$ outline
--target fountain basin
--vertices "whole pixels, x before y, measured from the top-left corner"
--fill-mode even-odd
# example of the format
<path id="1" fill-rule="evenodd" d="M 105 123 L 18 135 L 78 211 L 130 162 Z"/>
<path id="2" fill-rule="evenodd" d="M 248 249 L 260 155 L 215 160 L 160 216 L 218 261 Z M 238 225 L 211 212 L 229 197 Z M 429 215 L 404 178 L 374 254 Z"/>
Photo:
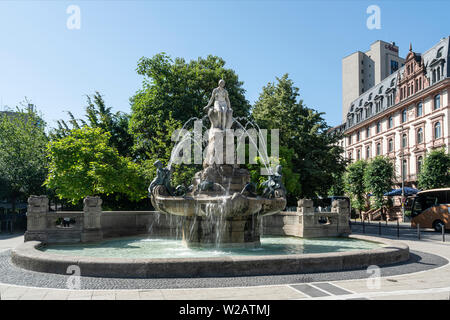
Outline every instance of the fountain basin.
<path id="1" fill-rule="evenodd" d="M 365 268 L 371 265 L 384 265 L 398 263 L 409 259 L 409 248 L 401 242 L 359 235 L 351 235 L 348 239 L 373 242 L 378 244 L 371 249 L 337 252 L 275 254 L 271 252 L 249 256 L 232 252 L 228 255 L 217 257 L 159 258 L 121 258 L 93 257 L 77 255 L 73 256 L 42 251 L 43 243 L 36 241 L 29 241 L 12 250 L 12 261 L 18 266 L 29 270 L 61 274 L 67 274 L 67 268 L 72 265 L 79 265 L 82 276 L 109 277 L 155 278 L 160 277 L 197 277 L 220 276 L 236 276 L 289 274 L 306 273 L 324 271 L 335 271 Z"/>
<path id="2" fill-rule="evenodd" d="M 285 198 L 274 198 L 270 199 L 258 197 L 248 197 L 236 192 L 232 195 L 222 196 L 202 194 L 196 196 L 176 197 L 162 195 L 156 192 L 153 201 L 155 208 L 162 212 L 185 217 L 183 224 L 183 240 L 186 245 L 191 247 L 210 246 L 217 246 L 228 247 L 232 246 L 241 247 L 257 247 L 260 243 L 260 222 L 259 217 L 274 214 L 284 209 L 286 202 Z"/>

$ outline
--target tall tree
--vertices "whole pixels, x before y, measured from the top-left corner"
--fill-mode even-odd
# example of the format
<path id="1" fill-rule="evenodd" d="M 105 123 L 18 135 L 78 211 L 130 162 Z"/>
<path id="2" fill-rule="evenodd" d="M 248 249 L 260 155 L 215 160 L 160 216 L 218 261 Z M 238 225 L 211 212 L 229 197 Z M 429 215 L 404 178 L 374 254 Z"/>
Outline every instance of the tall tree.
<path id="1" fill-rule="evenodd" d="M 377 156 L 369 162 L 364 173 L 364 181 L 366 192 L 372 193 L 373 205 L 376 209 L 380 208 L 385 204 L 384 199 L 384 193 L 390 191 L 392 186 L 394 183 L 395 174 L 393 162 L 389 158 L 381 156 Z"/>
<path id="2" fill-rule="evenodd" d="M 125 156 L 131 156 L 132 153 L 133 139 L 132 135 L 128 131 L 130 116 L 120 111 L 113 114 L 111 107 L 107 107 L 102 95 L 97 91 L 92 95 L 86 95 L 87 105 L 85 108 L 85 119 L 76 119 L 71 112 L 67 112 L 69 119 L 68 121 L 60 120 L 57 121 L 57 128 L 55 128 L 51 131 L 50 136 L 52 140 L 62 138 L 70 135 L 72 130 L 80 129 L 81 127 L 86 126 L 93 128 L 100 128 L 105 132 L 109 132 L 111 136 L 109 142 L 112 147 L 116 148 L 120 155 Z"/>
<path id="3" fill-rule="evenodd" d="M 294 171 L 299 176 L 298 191 L 294 196 L 298 198 L 307 197 L 326 196 L 337 178 L 337 174 L 344 172 L 346 163 L 342 155 L 343 150 L 339 145 L 340 135 L 330 132 L 330 128 L 322 117 L 323 114 L 305 106 L 303 102 L 299 97 L 299 89 L 295 87 L 292 80 L 285 74 L 274 83 L 267 83 L 254 106 L 251 114 L 261 128 L 280 130 L 280 145 L 292 149 L 293 153 L 291 159 Z"/>
<path id="4" fill-rule="evenodd" d="M 366 186 L 364 180 L 365 173 L 367 166 L 367 162 L 363 160 L 359 160 L 355 162 L 348 165 L 346 172 L 344 176 L 344 185 L 346 193 L 349 195 L 353 207 L 359 210 L 365 209 L 366 205 Z"/>
<path id="5" fill-rule="evenodd" d="M 18 108 L 16 112 L 0 113 L 0 174 L 2 187 L 0 187 L 0 198 L 5 198 L 10 199 L 14 211 L 16 202 L 19 198 L 24 201 L 30 194 L 41 194 L 46 190 L 43 186 L 46 174 L 46 163 L 45 150 L 48 140 L 45 133 L 45 122 L 38 115 L 31 106 L 24 108 Z"/>
<path id="6" fill-rule="evenodd" d="M 430 189 L 439 188 L 450 187 L 450 156 L 445 149 L 439 149 L 429 152 L 426 156 L 422 168 L 419 174 L 418 180 L 418 184 L 419 188 L 424 189 Z"/>
<path id="7" fill-rule="evenodd" d="M 237 74 L 231 69 L 225 68 L 225 62 L 222 58 L 210 55 L 205 58 L 201 58 L 187 62 L 181 58 L 172 59 L 164 53 L 160 53 L 151 58 L 141 58 L 138 63 L 137 73 L 144 77 L 141 89 L 130 99 L 132 111 L 130 126 L 134 138 L 137 155 L 143 159 L 149 159 L 153 157 L 157 157 L 163 160 L 166 155 L 164 149 L 159 153 L 155 154 L 153 146 L 158 132 L 168 130 L 163 127 L 166 120 L 172 123 L 174 118 L 181 125 L 193 117 L 202 118 L 206 115 L 202 108 L 207 105 L 213 88 L 217 87 L 219 79 L 225 79 L 234 117 L 245 117 L 249 115 L 250 106 L 244 95 L 243 82 L 239 81 Z M 170 142 L 164 148 L 172 149 Z"/>

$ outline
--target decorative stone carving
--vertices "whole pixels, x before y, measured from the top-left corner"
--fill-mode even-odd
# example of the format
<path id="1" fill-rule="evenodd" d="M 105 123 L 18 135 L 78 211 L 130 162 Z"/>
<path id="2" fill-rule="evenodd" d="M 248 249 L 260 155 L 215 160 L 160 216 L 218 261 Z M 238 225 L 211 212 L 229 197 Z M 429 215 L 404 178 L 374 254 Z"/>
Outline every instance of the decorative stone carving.
<path id="1" fill-rule="evenodd" d="M 258 219 L 263 216 L 274 214 L 285 208 L 286 203 L 285 190 L 281 180 L 281 165 L 277 168 L 276 173 L 270 177 L 267 183 L 266 197 L 257 197 L 255 187 L 250 182 L 250 173 L 245 169 L 240 167 L 235 158 L 234 141 L 234 135 L 229 139 L 230 130 L 233 123 L 233 113 L 224 81 L 220 79 L 218 87 L 214 89 L 210 100 L 203 110 L 208 110 L 208 116 L 211 122 L 211 127 L 208 134 L 208 145 L 204 155 L 203 170 L 196 173 L 193 178 L 192 185 L 184 196 L 176 196 L 172 193 L 164 192 L 164 180 L 168 176 L 163 171 L 162 165 L 159 166 L 160 172 L 149 188 L 152 204 L 159 211 L 166 213 L 186 217 L 186 222 L 183 227 L 183 238 L 188 245 L 232 245 L 248 245 L 253 246 L 259 244 Z"/>
<path id="2" fill-rule="evenodd" d="M 156 174 L 156 176 L 152 181 L 148 189 L 149 193 L 149 195 L 153 194 L 155 187 L 160 185 L 165 187 L 168 193 L 172 196 L 173 192 L 170 180 L 171 180 L 171 173 L 169 168 L 164 168 L 162 163 L 158 160 L 156 161 L 155 161 L 154 165 L 157 169 Z"/>
<path id="3" fill-rule="evenodd" d="M 286 191 L 284 186 L 282 182 L 282 167 L 281 165 L 277 165 L 276 170 L 274 174 L 269 176 L 267 181 L 266 181 L 261 185 L 265 187 L 263 193 L 263 197 L 268 198 L 280 198 L 285 197 Z"/>
<path id="4" fill-rule="evenodd" d="M 232 110 L 227 90 L 225 88 L 225 82 L 222 78 L 219 82 L 219 86 L 213 90 L 211 97 L 208 103 L 204 108 L 204 110 L 208 110 L 208 116 L 211 122 L 211 128 L 217 128 L 222 130 L 231 128 L 232 122 L 232 118 L 233 110 Z"/>
<path id="5" fill-rule="evenodd" d="M 47 196 L 37 196 L 33 195 L 28 198 L 27 217 L 27 230 L 25 234 L 25 241 L 30 241 L 35 240 L 42 241 L 46 241 L 47 237 L 47 222 L 48 204 L 48 200 Z"/>
<path id="6" fill-rule="evenodd" d="M 93 197 L 89 196 L 84 199 L 83 204 L 84 204 L 83 211 L 83 230 L 81 236 L 82 242 L 99 241 L 103 239 L 103 235 L 101 230 L 102 200 L 100 197 Z"/>

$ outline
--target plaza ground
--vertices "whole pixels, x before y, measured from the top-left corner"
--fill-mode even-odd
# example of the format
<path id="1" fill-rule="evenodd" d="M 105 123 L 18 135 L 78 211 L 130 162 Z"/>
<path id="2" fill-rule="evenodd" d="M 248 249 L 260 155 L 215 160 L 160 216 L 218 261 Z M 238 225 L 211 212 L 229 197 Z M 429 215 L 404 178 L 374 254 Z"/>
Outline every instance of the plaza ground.
<path id="1" fill-rule="evenodd" d="M 371 299 L 375 300 L 418 299 L 423 300 L 450 299 L 450 263 L 450 234 L 447 234 L 449 242 L 442 242 L 442 235 L 429 231 L 423 231 L 418 241 L 416 230 L 410 229 L 403 225 L 400 232 L 400 240 L 408 245 L 413 252 L 423 252 L 442 257 L 445 261 L 444 265 L 432 268 L 428 270 L 398 275 L 391 275 L 380 278 L 379 285 L 371 279 L 331 280 L 318 281 L 314 279 L 310 282 L 240 287 L 231 287 L 175 289 L 83 290 L 73 290 L 22 286 L 0 283 L 1 300 L 91 300 L 166 299 L 173 300 L 180 299 L 257 300 L 288 299 Z M 9 235 L 1 234 L 0 239 L 0 253 L 7 251 L 23 242 L 23 234 Z M 394 224 L 383 228 L 381 237 L 397 239 L 397 231 Z M 365 233 L 378 236 L 379 228 L 378 222 L 365 226 Z M 362 233 L 362 225 L 353 223 L 352 228 L 354 233 L 358 234 Z M 419 264 L 427 262 L 418 261 Z"/>

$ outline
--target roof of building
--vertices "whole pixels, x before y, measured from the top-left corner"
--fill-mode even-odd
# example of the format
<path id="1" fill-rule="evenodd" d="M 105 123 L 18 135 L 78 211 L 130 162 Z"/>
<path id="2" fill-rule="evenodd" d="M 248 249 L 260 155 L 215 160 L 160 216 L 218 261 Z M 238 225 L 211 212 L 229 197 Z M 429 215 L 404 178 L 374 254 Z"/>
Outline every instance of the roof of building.
<path id="1" fill-rule="evenodd" d="M 398 76 L 403 73 L 405 66 L 402 66 L 395 72 L 384 79 L 379 83 L 372 87 L 362 94 L 350 104 L 349 112 L 347 114 L 347 118 L 346 127 L 349 128 L 375 116 L 380 113 L 395 106 L 395 104 L 388 107 L 385 103 L 382 108 L 378 112 L 372 108 L 372 113 L 368 116 L 363 112 L 359 122 L 354 121 L 352 125 L 348 120 L 349 119 L 362 109 L 371 105 L 377 98 L 385 95 L 397 86 Z M 432 68 L 429 68 L 437 63 L 443 63 L 444 75 L 440 81 L 450 77 L 450 65 L 448 62 L 450 55 L 449 44 L 450 46 L 450 36 L 443 38 L 431 48 L 422 54 L 412 52 L 412 47 L 410 51 L 414 54 L 414 58 L 418 61 L 423 60 L 426 71 L 426 76 L 431 79 Z"/>

